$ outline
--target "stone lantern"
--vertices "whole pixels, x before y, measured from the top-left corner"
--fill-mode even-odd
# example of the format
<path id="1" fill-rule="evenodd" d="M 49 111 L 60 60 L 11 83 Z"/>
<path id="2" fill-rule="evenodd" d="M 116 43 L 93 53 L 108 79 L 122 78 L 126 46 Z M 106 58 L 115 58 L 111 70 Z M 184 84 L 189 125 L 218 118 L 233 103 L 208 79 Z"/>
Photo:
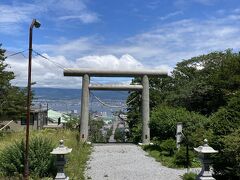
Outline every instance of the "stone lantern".
<path id="1" fill-rule="evenodd" d="M 64 141 L 62 140 L 60 140 L 59 145 L 57 148 L 53 149 L 53 152 L 52 150 L 51 154 L 56 155 L 56 160 L 55 164 L 57 167 L 57 174 L 55 178 L 55 180 L 67 180 L 69 179 L 64 172 L 64 165 L 66 164 L 66 160 L 65 155 L 70 153 L 73 150 L 69 148 L 64 146 Z"/>
<path id="2" fill-rule="evenodd" d="M 197 175 L 197 180 L 214 180 L 216 179 L 212 177 L 212 172 L 210 170 L 210 165 L 212 161 L 211 160 L 210 155 L 214 153 L 218 153 L 219 152 L 213 149 L 213 148 L 208 145 L 208 143 L 207 139 L 204 139 L 204 145 L 193 149 L 199 153 L 199 157 L 201 161 L 202 165 L 202 169 L 198 176 Z"/>

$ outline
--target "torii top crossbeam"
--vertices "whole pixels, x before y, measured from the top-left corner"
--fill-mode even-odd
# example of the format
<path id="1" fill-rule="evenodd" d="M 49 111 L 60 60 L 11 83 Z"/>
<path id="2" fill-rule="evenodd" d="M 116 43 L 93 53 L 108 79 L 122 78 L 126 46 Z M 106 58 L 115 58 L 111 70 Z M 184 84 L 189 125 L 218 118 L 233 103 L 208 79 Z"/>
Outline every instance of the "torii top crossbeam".
<path id="1" fill-rule="evenodd" d="M 83 69 L 65 68 L 64 71 L 64 76 L 83 76 L 86 74 L 93 77 L 134 77 L 147 75 L 148 76 L 162 76 L 167 75 L 167 71 L 165 70 L 105 70 Z"/>

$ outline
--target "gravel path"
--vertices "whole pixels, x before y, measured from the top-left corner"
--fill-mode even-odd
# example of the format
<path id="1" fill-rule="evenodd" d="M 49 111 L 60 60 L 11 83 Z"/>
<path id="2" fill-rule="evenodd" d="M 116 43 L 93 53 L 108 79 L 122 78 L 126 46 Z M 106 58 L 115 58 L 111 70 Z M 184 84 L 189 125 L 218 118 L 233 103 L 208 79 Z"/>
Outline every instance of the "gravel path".
<path id="1" fill-rule="evenodd" d="M 131 144 L 95 144 L 89 161 L 87 167 L 85 174 L 86 179 L 99 180 L 180 180 L 182 175 L 187 171 L 185 170 L 181 170 L 171 169 L 163 166 L 158 162 L 156 162 L 153 158 L 149 157 L 145 151 L 144 151 L 138 146 Z"/>

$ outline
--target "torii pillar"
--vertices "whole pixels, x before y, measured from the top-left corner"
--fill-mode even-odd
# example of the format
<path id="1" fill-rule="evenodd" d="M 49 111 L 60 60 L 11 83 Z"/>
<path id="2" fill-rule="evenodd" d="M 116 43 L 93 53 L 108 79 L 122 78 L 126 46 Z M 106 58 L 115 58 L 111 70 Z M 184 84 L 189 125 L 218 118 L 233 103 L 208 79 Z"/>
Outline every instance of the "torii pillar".
<path id="1" fill-rule="evenodd" d="M 143 87 L 142 94 L 142 126 L 142 143 L 145 144 L 149 144 L 150 142 L 150 132 L 149 123 L 150 117 L 149 119 L 150 114 L 149 105 L 149 80 L 147 75 L 144 75 L 142 78 L 142 83 Z"/>
<path id="2" fill-rule="evenodd" d="M 89 113 L 89 85 L 90 79 L 88 74 L 84 74 L 82 80 L 82 90 L 81 107 L 80 124 L 80 139 L 84 141 L 87 141 L 88 135 L 88 131 Z"/>

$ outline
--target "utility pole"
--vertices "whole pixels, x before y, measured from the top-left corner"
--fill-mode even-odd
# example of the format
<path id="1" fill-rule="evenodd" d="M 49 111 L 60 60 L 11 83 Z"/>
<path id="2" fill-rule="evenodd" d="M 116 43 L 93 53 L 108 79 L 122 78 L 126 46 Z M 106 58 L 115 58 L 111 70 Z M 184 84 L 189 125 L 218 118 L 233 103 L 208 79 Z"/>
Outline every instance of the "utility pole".
<path id="1" fill-rule="evenodd" d="M 29 35 L 29 55 L 28 72 L 28 80 L 27 97 L 27 109 L 26 126 L 26 136 L 25 149 L 24 166 L 24 179 L 27 180 L 29 179 L 29 133 L 30 115 L 31 97 L 31 76 L 32 58 L 32 35 L 33 27 L 39 28 L 42 25 L 35 19 L 33 19 L 31 25 L 30 24 Z"/>

